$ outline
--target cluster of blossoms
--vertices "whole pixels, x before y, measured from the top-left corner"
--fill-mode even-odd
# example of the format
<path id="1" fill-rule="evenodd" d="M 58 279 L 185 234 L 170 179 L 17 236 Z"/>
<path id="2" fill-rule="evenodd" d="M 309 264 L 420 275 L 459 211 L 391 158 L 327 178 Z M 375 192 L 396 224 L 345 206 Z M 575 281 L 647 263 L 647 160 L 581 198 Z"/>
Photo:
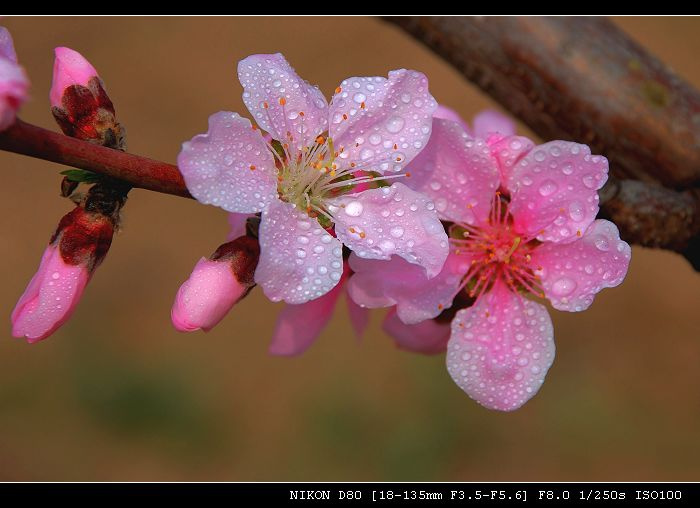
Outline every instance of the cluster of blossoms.
<path id="1" fill-rule="evenodd" d="M 554 358 L 553 327 L 546 308 L 526 296 L 547 298 L 555 309 L 570 311 L 586 310 L 599 290 L 620 284 L 626 274 L 631 252 L 613 223 L 598 219 L 598 191 L 607 180 L 608 160 L 591 154 L 588 146 L 559 140 L 538 146 L 515 133 L 513 123 L 492 111 L 476 117 L 473 130 L 452 111 L 435 105 L 423 74 L 406 70 L 392 71 L 388 77 L 349 78 L 341 83 L 328 106 L 318 89 L 299 78 L 281 54 L 251 56 L 238 64 L 244 102 L 265 134 L 235 113 L 221 112 L 210 117 L 208 133 L 185 143 L 177 162 L 192 194 L 200 201 L 240 214 L 261 212 L 258 234 L 261 255 L 253 277 L 270 299 L 288 304 L 281 314 L 270 349 L 274 354 L 298 354 L 307 348 L 325 325 L 343 287 L 348 290 L 353 325 L 360 334 L 367 320 L 362 308 L 392 307 L 383 327 L 404 348 L 430 354 L 447 350 L 447 369 L 457 385 L 480 404 L 499 411 L 517 409 L 537 392 Z M 189 306 L 180 301 L 172 317 L 178 322 Z M 188 295 L 198 313 L 201 299 Z M 188 284 L 200 277 L 196 268 Z"/>
<path id="2" fill-rule="evenodd" d="M 177 164 L 193 198 L 229 211 L 230 235 L 209 258 L 201 258 L 176 295 L 170 317 L 179 331 L 211 330 L 257 284 L 271 301 L 284 301 L 269 350 L 273 355 L 299 355 L 321 334 L 343 292 L 353 327 L 360 336 L 368 323 L 368 308 L 389 308 L 383 328 L 403 349 L 429 354 L 446 352 L 447 370 L 458 386 L 487 408 L 508 411 L 519 407 L 537 392 L 554 358 L 553 326 L 546 308 L 532 298 L 547 298 L 558 311 L 586 310 L 599 290 L 620 284 L 627 272 L 631 251 L 611 222 L 598 219 L 598 191 L 607 180 L 607 160 L 580 144 L 556 140 L 539 146 L 515 133 L 513 122 L 496 112 L 481 113 L 471 126 L 431 97 L 426 76 L 413 70 L 394 70 L 385 77 L 353 77 L 340 82 L 329 103 L 319 89 L 300 78 L 281 54 L 249 56 L 237 66 L 244 102 L 255 122 L 229 111 L 211 115 L 208 131 L 184 143 Z M 128 190 L 111 185 L 95 185 L 60 223 L 42 259 L 40 268 L 12 313 L 13 335 L 35 341 L 47 337 L 68 319 L 93 272 L 107 252 Z M 124 149 L 123 133 L 96 71 L 79 53 L 58 47 L 51 96 L 52 111 L 65 134 L 117 149 Z M 8 33 L 0 28 L 0 129 L 13 123 L 15 112 L 26 96 L 27 79 L 18 65 Z"/>

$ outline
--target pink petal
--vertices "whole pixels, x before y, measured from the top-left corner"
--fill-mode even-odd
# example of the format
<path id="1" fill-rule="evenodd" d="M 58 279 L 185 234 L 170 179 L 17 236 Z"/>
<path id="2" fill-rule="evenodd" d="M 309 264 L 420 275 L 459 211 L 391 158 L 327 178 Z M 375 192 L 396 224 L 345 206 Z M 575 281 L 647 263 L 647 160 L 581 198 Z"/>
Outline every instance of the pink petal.
<path id="1" fill-rule="evenodd" d="M 230 212 L 253 213 L 261 211 L 277 197 L 277 173 L 272 155 L 258 130 L 253 130 L 249 120 L 241 117 L 235 113 L 222 111 L 209 116 L 209 129 L 207 134 L 201 134 L 184 143 L 178 158 L 178 165 L 190 193 L 201 203 L 218 206 Z"/>
<path id="2" fill-rule="evenodd" d="M 284 301 L 291 304 L 301 304 L 324 295 L 338 284 L 342 276 L 343 266 L 341 242 L 325 231 L 316 220 L 312 219 L 289 203 L 276 200 L 263 212 L 259 232 L 259 238 L 261 251 L 258 265 L 255 274 L 255 280 L 262 288 L 266 296 L 273 301 Z"/>
<path id="3" fill-rule="evenodd" d="M 493 110 L 484 110 L 475 116 L 473 120 L 474 137 L 480 138 L 486 140 L 492 134 L 500 134 L 504 136 L 511 136 L 515 134 L 516 130 L 515 124 L 511 118 L 503 114 Z"/>
<path id="4" fill-rule="evenodd" d="M 322 92 L 298 76 L 282 54 L 270 54 L 252 55 L 239 62 L 238 67 L 239 79 L 244 88 L 243 101 L 259 126 L 270 133 L 274 139 L 287 143 L 291 135 L 293 140 L 290 144 L 299 148 L 310 144 L 320 134 L 328 129 L 328 104 Z"/>
<path id="5" fill-rule="evenodd" d="M 343 81 L 332 99 L 330 109 L 330 135 L 339 154 L 339 165 L 346 168 L 353 162 L 358 169 L 378 172 L 399 171 L 426 145 L 430 136 L 433 112 L 438 106 L 428 90 L 428 79 L 421 73 L 404 69 L 389 72 L 389 79 L 381 77 L 354 77 Z"/>
<path id="6" fill-rule="evenodd" d="M 346 303 L 351 325 L 356 336 L 359 340 L 363 336 L 369 323 L 369 310 L 357 304 L 346 294 Z"/>
<path id="7" fill-rule="evenodd" d="M 27 100 L 28 96 L 29 81 L 22 67 L 18 65 L 16 55 L 10 34 L 4 27 L 0 27 L 0 131 L 4 130 L 14 123 L 17 111 L 23 103 Z"/>
<path id="8" fill-rule="evenodd" d="M 352 253 L 349 259 L 350 268 L 355 272 L 350 278 L 347 284 L 348 294 L 358 305 L 370 308 L 378 308 L 396 305 L 398 317 L 406 324 L 413 324 L 436 317 L 445 309 L 450 307 L 460 285 L 462 277 L 470 266 L 469 259 L 451 253 L 447 259 L 441 272 L 434 278 L 428 279 L 423 270 L 395 256 L 389 261 L 382 261 L 362 259 Z"/>
<path id="9" fill-rule="evenodd" d="M 228 220 L 230 228 L 226 240 L 229 241 L 233 240 L 246 234 L 246 226 L 248 218 L 253 216 L 253 214 L 235 213 L 228 213 Z"/>
<path id="10" fill-rule="evenodd" d="M 489 143 L 492 155 L 497 160 L 501 176 L 501 185 L 506 189 L 514 168 L 521 159 L 534 148 L 535 144 L 528 138 L 521 136 L 511 136 L 500 138 L 492 136 Z"/>
<path id="11" fill-rule="evenodd" d="M 496 162 L 491 155 L 490 148 L 484 140 L 471 138 L 458 123 L 436 118 L 433 122 L 433 132 L 426 148 L 408 165 L 407 170 L 411 175 L 403 181 L 407 186 L 424 194 L 434 200 L 437 211 L 443 219 L 471 224 L 484 221 L 488 216 L 493 195 L 499 184 L 500 176 Z"/>
<path id="12" fill-rule="evenodd" d="M 247 294 L 249 288 L 239 283 L 234 276 L 230 263 L 226 262 L 213 261 L 202 257 L 195 266 L 189 278 L 182 284 L 177 293 L 171 312 L 172 323 L 178 331 L 187 332 L 198 330 L 208 331 L 221 321 L 237 301 Z"/>
<path id="13" fill-rule="evenodd" d="M 429 319 L 417 324 L 407 325 L 402 322 L 395 311 L 391 310 L 387 314 L 382 325 L 383 330 L 394 339 L 399 348 L 409 351 L 426 354 L 437 354 L 445 351 L 450 334 L 450 325 L 447 323 L 439 323 L 433 319 Z"/>
<path id="14" fill-rule="evenodd" d="M 454 110 L 450 108 L 440 104 L 439 103 L 436 109 L 433 114 L 433 119 L 437 119 L 436 118 L 453 122 L 457 122 L 468 135 L 473 136 L 472 132 L 466 121 L 464 121 L 460 115 Z M 434 129 L 434 122 L 433 127 Z"/>
<path id="15" fill-rule="evenodd" d="M 36 342 L 49 336 L 69 319 L 75 309 L 90 278 L 87 268 L 81 265 L 69 265 L 63 259 L 56 245 L 49 245 L 42 256 L 39 268 L 19 300 L 11 315 L 12 325 L 12 336 L 17 337 L 24 337 L 30 342 Z"/>
<path id="16" fill-rule="evenodd" d="M 329 210 L 334 216 L 336 237 L 362 258 L 388 260 L 394 254 L 425 268 L 429 278 L 439 274 L 449 251 L 447 236 L 430 200 L 400 183 L 395 183 L 389 187 L 377 188 L 329 200 Z"/>
<path id="17" fill-rule="evenodd" d="M 569 242 L 577 240 L 577 232 L 583 233 L 593 221 L 598 212 L 598 191 L 607 180 L 608 164 L 606 157 L 592 155 L 588 146 L 565 141 L 553 141 L 536 147 L 517 163 L 508 182 L 511 198 L 510 210 L 513 215 L 515 228 L 525 234 L 535 236 L 541 241 L 558 242 Z"/>
<path id="18" fill-rule="evenodd" d="M 17 57 L 10 32 L 4 27 L 0 27 L 0 58 L 4 58 L 13 62 L 17 64 Z"/>
<path id="19" fill-rule="evenodd" d="M 477 402 L 490 409 L 509 411 L 519 408 L 538 391 L 554 358 L 555 351 L 552 322 L 545 307 L 508 291 L 502 284 L 498 284 L 493 290 L 481 298 L 474 306 L 459 311 L 452 322 L 452 334 L 448 343 L 447 362 L 448 371 L 458 386 Z"/>
<path id="20" fill-rule="evenodd" d="M 623 281 L 626 275 L 631 256 L 630 246 L 619 238 L 619 232 L 615 224 L 606 220 L 595 220 L 579 240 L 567 244 L 545 243 L 532 251 L 532 264 L 538 268 L 534 273 L 542 279 L 542 288 L 555 309 L 567 311 L 583 311 L 591 305 L 595 294 L 604 288 L 617 286 Z"/>
<path id="21" fill-rule="evenodd" d="M 343 284 L 338 284 L 332 290 L 320 297 L 299 305 L 286 305 L 279 315 L 271 344 L 268 352 L 273 355 L 286 356 L 294 356 L 305 352 L 315 341 L 327 325 L 331 318 L 338 299 L 343 289 Z"/>
<path id="22" fill-rule="evenodd" d="M 53 80 L 49 95 L 51 106 L 58 107 L 62 107 L 62 100 L 65 89 L 74 85 L 81 85 L 87 87 L 91 78 L 99 76 L 96 69 L 78 52 L 66 47 L 57 47 L 55 50 L 55 56 L 53 72 Z"/>

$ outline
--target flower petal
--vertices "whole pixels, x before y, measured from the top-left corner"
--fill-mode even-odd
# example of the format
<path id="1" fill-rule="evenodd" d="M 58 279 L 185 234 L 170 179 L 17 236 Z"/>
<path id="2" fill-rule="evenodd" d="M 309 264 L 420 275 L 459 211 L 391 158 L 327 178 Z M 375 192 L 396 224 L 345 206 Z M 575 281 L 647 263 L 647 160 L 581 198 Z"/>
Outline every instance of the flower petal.
<path id="1" fill-rule="evenodd" d="M 353 330 L 357 339 L 361 339 L 369 323 L 369 309 L 362 307 L 357 304 L 346 294 L 346 302 L 348 313 Z"/>
<path id="2" fill-rule="evenodd" d="M 16 113 L 20 106 L 27 100 L 28 96 L 29 81 L 23 68 L 17 64 L 17 59 L 10 33 L 6 28 L 0 26 L 0 131 L 6 129 L 15 121 Z"/>
<path id="3" fill-rule="evenodd" d="M 389 187 L 376 188 L 330 200 L 328 209 L 333 214 L 336 236 L 360 257 L 370 259 L 378 259 L 389 260 L 394 253 L 412 263 L 422 266 L 430 278 L 437 275 L 441 270 L 449 250 L 447 236 L 430 200 L 424 196 L 400 183 L 395 183 Z"/>
<path id="4" fill-rule="evenodd" d="M 270 354 L 280 356 L 294 356 L 305 352 L 315 341 L 327 325 L 331 318 L 338 299 L 342 292 L 343 284 L 338 284 L 332 290 L 320 297 L 299 305 L 286 305 L 279 315 L 269 350 Z"/>
<path id="5" fill-rule="evenodd" d="M 284 301 L 291 304 L 301 304 L 324 295 L 339 283 L 343 272 L 342 247 L 340 241 L 325 231 L 316 220 L 312 219 L 289 203 L 275 200 L 263 211 L 259 232 L 259 237 L 261 252 L 254 279 L 262 288 L 266 296 L 273 301 Z"/>
<path id="6" fill-rule="evenodd" d="M 486 140 L 492 134 L 499 134 L 505 136 L 511 136 L 515 134 L 516 130 L 515 124 L 511 118 L 495 110 L 484 110 L 475 116 L 473 120 L 473 127 L 474 137 L 480 138 Z"/>
<path id="7" fill-rule="evenodd" d="M 471 136 L 474 136 L 469 126 L 456 111 L 448 107 L 441 104 L 439 104 L 433 114 L 433 119 L 441 119 L 459 123 L 459 124 L 465 132 Z M 431 134 L 431 138 L 432 136 L 435 134 Z M 434 122 L 433 127 L 434 129 Z"/>
<path id="8" fill-rule="evenodd" d="M 253 130 L 249 120 L 231 112 L 222 111 L 209 116 L 209 129 L 207 133 L 195 136 L 192 140 L 184 143 L 178 158 L 178 165 L 190 193 L 201 203 L 218 206 L 230 212 L 253 213 L 261 211 L 265 206 L 276 198 L 277 190 L 276 170 L 273 157 L 258 130 Z"/>
<path id="9" fill-rule="evenodd" d="M 270 133 L 274 139 L 287 143 L 291 135 L 292 144 L 298 149 L 309 144 L 320 134 L 328 129 L 328 105 L 322 91 L 300 78 L 281 53 L 271 54 L 252 55 L 239 62 L 238 69 L 239 79 L 244 88 L 243 101 L 259 126 Z"/>
<path id="10" fill-rule="evenodd" d="M 445 351 L 450 334 L 450 325 L 447 323 L 440 323 L 432 319 L 429 319 L 417 324 L 409 325 L 403 323 L 399 318 L 395 311 L 391 310 L 387 313 L 382 325 L 382 329 L 394 339 L 399 348 L 409 351 L 426 354 L 437 354 Z"/>
<path id="11" fill-rule="evenodd" d="M 49 336 L 69 319 L 75 309 L 90 278 L 90 273 L 84 265 L 73 265 L 65 262 L 58 247 L 54 244 L 47 247 L 42 257 L 39 268 L 28 285 L 11 314 L 12 328 L 12 335 L 17 338 L 24 337 L 30 342 L 36 342 Z"/>
<path id="12" fill-rule="evenodd" d="M 427 143 L 431 133 L 432 116 L 437 104 L 428 91 L 428 80 L 421 72 L 402 69 L 389 72 L 388 79 L 381 77 L 355 77 L 342 81 L 330 104 L 330 135 L 339 154 L 339 165 L 345 168 L 354 163 L 358 169 L 381 172 L 400 171 Z"/>
<path id="13" fill-rule="evenodd" d="M 520 232 L 530 235 L 535 235 L 540 241 L 561 242 L 567 243 L 576 240 L 578 232 L 584 232 L 595 218 L 598 212 L 598 191 L 607 180 L 608 162 L 605 157 L 592 155 L 588 146 L 565 141 L 553 141 L 536 147 L 517 163 L 508 182 L 511 198 L 510 210 L 514 218 L 514 225 Z"/>
<path id="14" fill-rule="evenodd" d="M 500 175 L 496 161 L 491 155 L 490 149 L 485 140 L 470 138 L 460 124 L 442 119 L 434 119 L 432 135 L 425 149 L 405 169 L 411 175 L 404 180 L 407 186 L 426 195 L 433 199 L 439 216 L 447 220 L 473 224 L 486 220 L 490 211 L 493 194 L 499 185 Z"/>
<path id="15" fill-rule="evenodd" d="M 459 311 L 452 322 L 452 334 L 448 343 L 447 362 L 448 371 L 456 384 L 477 402 L 490 409 L 509 411 L 519 408 L 538 391 L 554 358 L 555 351 L 552 322 L 545 307 L 511 292 L 501 284 L 497 284 L 494 289 L 479 299 L 474 306 Z"/>
<path id="16" fill-rule="evenodd" d="M 470 265 L 468 258 L 450 253 L 441 272 L 434 278 L 428 279 L 422 269 L 395 256 L 388 261 L 382 261 L 362 259 L 352 253 L 349 259 L 350 268 L 355 272 L 350 278 L 347 284 L 349 296 L 360 306 L 371 308 L 378 308 L 396 305 L 398 317 L 406 324 L 413 324 L 436 317 L 445 309 L 450 307 L 461 282 L 462 276 L 467 272 Z"/>
<path id="17" fill-rule="evenodd" d="M 631 247 L 619 237 L 619 232 L 615 224 L 606 220 L 595 220 L 580 239 L 572 243 L 565 244 L 545 243 L 532 251 L 532 264 L 539 268 L 534 272 L 539 277 L 546 296 L 551 302 L 554 308 L 565 311 L 579 311 L 587 309 L 592 303 L 595 294 L 605 288 L 618 286 L 625 279 L 631 256 Z"/>
<path id="18" fill-rule="evenodd" d="M 230 227 L 229 232 L 226 238 L 227 242 L 233 240 L 246 234 L 247 220 L 248 218 L 253 216 L 253 214 L 235 213 L 228 213 L 228 222 Z"/>
<path id="19" fill-rule="evenodd" d="M 13 40 L 9 31 L 4 27 L 0 27 L 0 58 L 5 58 L 13 62 L 17 63 L 17 58 L 13 43 Z"/>
<path id="20" fill-rule="evenodd" d="M 489 142 L 492 155 L 497 161 L 501 176 L 501 185 L 506 189 L 514 168 L 521 159 L 535 147 L 534 142 L 527 138 L 522 136 L 510 136 L 501 138 L 492 136 Z"/>

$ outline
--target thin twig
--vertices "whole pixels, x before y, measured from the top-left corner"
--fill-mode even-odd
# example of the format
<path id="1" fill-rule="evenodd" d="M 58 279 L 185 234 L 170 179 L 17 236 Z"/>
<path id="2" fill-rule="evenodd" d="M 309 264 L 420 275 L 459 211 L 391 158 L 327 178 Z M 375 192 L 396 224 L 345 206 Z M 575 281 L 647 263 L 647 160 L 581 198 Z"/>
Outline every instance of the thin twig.
<path id="1" fill-rule="evenodd" d="M 127 182 L 134 187 L 183 197 L 192 198 L 176 165 L 170 164 L 104 147 L 70 137 L 17 120 L 15 124 L 0 134 L 0 149 L 22 154 L 94 172 Z"/>

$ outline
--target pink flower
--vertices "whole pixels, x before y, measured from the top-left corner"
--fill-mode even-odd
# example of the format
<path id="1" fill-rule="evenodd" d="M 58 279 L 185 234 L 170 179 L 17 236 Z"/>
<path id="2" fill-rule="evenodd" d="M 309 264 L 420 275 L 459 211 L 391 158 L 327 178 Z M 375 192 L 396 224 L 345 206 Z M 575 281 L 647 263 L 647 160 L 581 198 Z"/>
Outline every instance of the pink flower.
<path id="1" fill-rule="evenodd" d="M 19 108 L 26 100 L 28 96 L 29 81 L 22 67 L 17 64 L 17 58 L 9 31 L 5 27 L 0 27 L 0 131 L 4 130 L 14 123 L 16 113 Z"/>
<path id="2" fill-rule="evenodd" d="M 49 336 L 69 319 L 76 307 L 84 290 L 94 271 L 104 258 L 110 246 L 114 230 L 114 224 L 110 219 L 98 213 L 87 212 L 80 205 L 63 218 L 42 257 L 38 271 L 31 280 L 18 302 L 11 315 L 13 337 L 24 337 L 30 342 L 36 342 Z"/>
<path id="3" fill-rule="evenodd" d="M 231 214 L 231 236 L 235 235 L 234 239 L 220 246 L 210 258 L 201 258 L 194 268 L 189 278 L 179 287 L 171 312 L 172 323 L 178 331 L 185 332 L 200 330 L 208 331 L 221 321 L 233 306 L 247 295 L 254 286 L 253 274 L 257 264 L 260 250 L 257 240 L 245 235 L 245 226 L 246 216 L 239 214 Z"/>
<path id="4" fill-rule="evenodd" d="M 416 323 L 438 316 L 458 295 L 475 303 L 456 312 L 448 344 L 447 365 L 451 377 L 467 394 L 485 407 L 507 411 L 520 407 L 537 392 L 554 358 L 553 327 L 545 306 L 523 297 L 523 293 L 548 298 L 556 310 L 583 311 L 591 305 L 595 294 L 604 288 L 620 285 L 626 274 L 631 254 L 630 246 L 619 238 L 617 227 L 607 220 L 594 220 L 598 212 L 598 191 L 607 179 L 608 163 L 604 157 L 591 155 L 588 146 L 558 140 L 535 147 L 527 138 L 490 133 L 487 140 L 470 137 L 459 123 L 436 118 L 430 143 L 408 168 L 418 177 L 407 182 L 434 199 L 442 219 L 450 222 L 450 254 L 442 270 L 432 281 L 402 265 L 398 258 L 384 264 L 350 257 L 350 265 L 356 273 L 349 282 L 349 293 L 358 304 L 370 307 L 397 305 L 397 316 L 405 323 Z"/>
<path id="5" fill-rule="evenodd" d="M 339 298 L 344 291 L 348 273 L 347 265 L 339 283 L 325 295 L 302 304 L 287 304 L 279 314 L 269 349 L 270 354 L 281 356 L 296 356 L 306 351 L 316 340 L 330 321 Z M 368 310 L 359 306 L 350 298 L 346 297 L 347 307 L 352 327 L 357 337 L 361 337 L 368 323 Z"/>
<path id="6" fill-rule="evenodd" d="M 184 143 L 177 162 L 191 193 L 202 203 L 213 204 L 233 213 L 262 213 L 259 234 L 261 257 L 254 277 L 270 300 L 298 304 L 323 296 L 339 283 L 343 273 L 342 244 L 366 259 L 389 259 L 394 254 L 423 267 L 429 278 L 439 273 L 448 251 L 447 237 L 430 201 L 402 183 L 359 191 L 358 185 L 399 177 L 406 164 L 426 145 L 431 131 L 432 114 L 436 106 L 423 73 L 405 70 L 391 71 L 388 77 L 349 78 L 340 84 L 329 106 L 319 89 L 300 79 L 281 54 L 250 56 L 239 63 L 238 72 L 244 88 L 243 100 L 260 127 L 270 134 L 270 142 L 246 119 L 232 112 L 218 112 L 209 118 L 209 132 Z M 357 176 L 359 171 L 372 172 L 369 176 Z"/>

